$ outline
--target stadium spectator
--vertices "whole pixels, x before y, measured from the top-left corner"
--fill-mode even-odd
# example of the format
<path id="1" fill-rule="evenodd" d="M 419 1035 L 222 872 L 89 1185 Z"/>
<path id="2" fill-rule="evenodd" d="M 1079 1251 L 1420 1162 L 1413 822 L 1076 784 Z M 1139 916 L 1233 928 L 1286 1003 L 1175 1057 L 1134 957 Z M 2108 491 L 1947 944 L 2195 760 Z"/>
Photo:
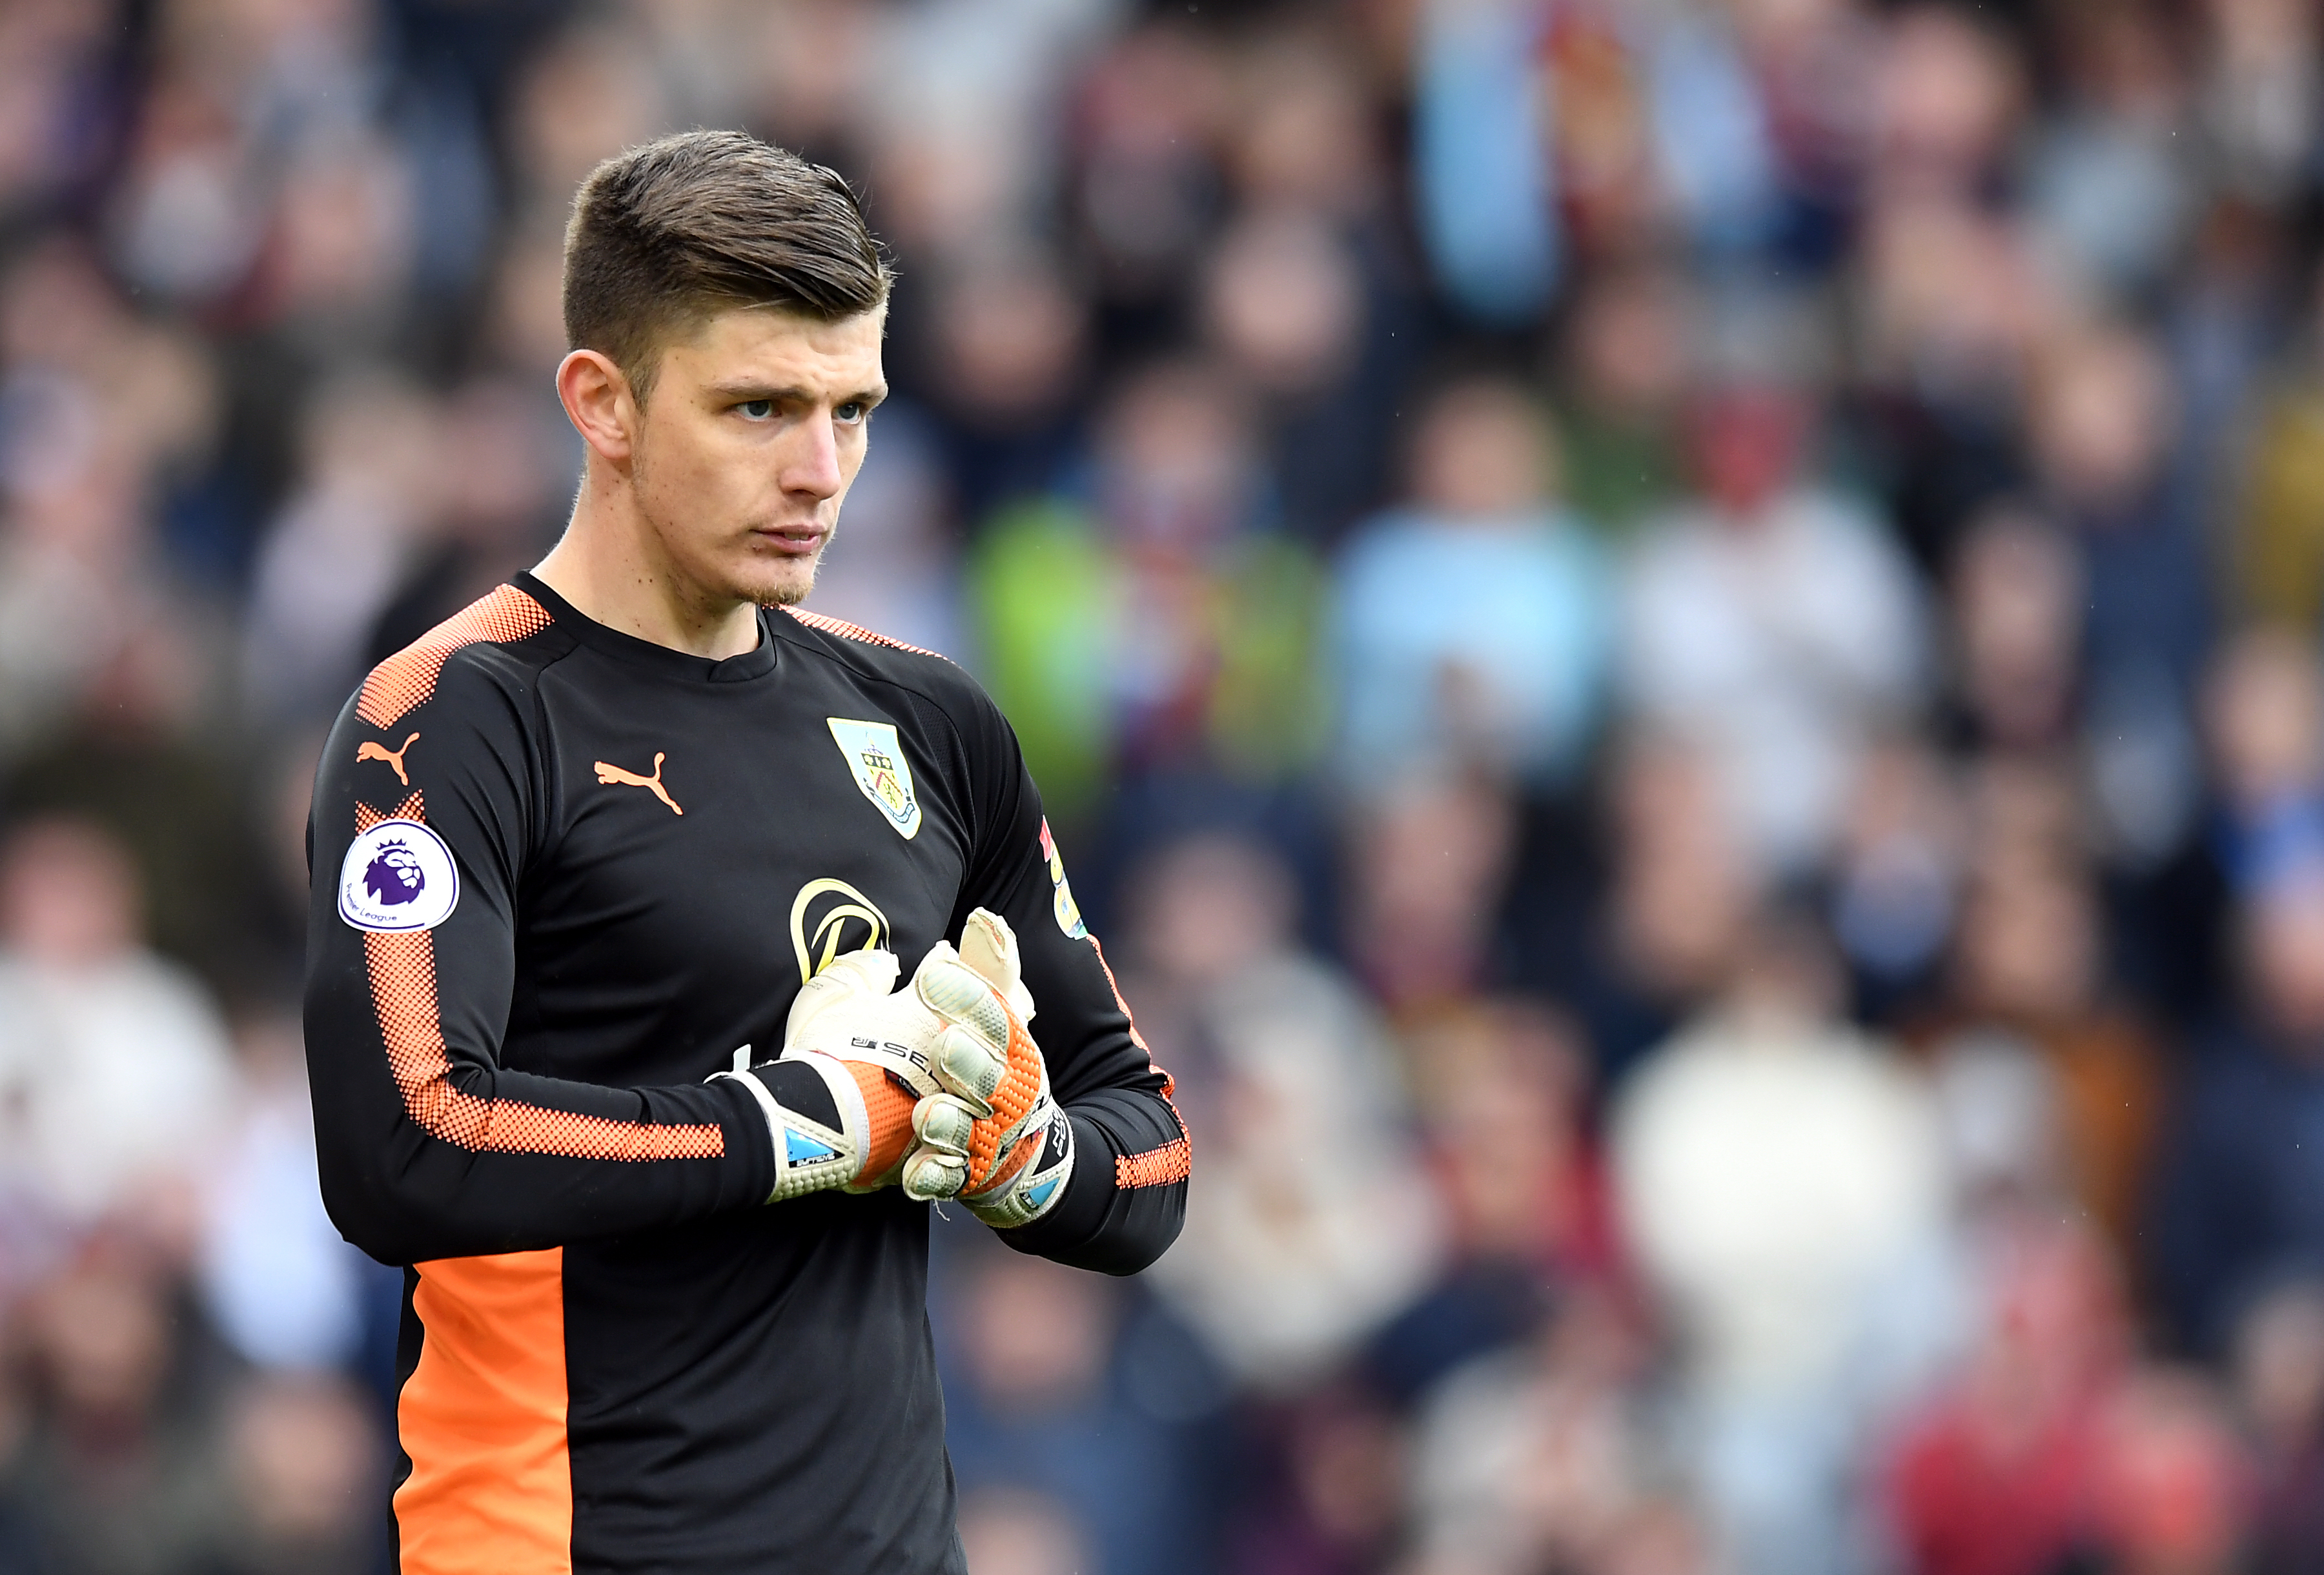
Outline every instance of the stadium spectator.
<path id="1" fill-rule="evenodd" d="M 2121 1381 L 2128 1334 L 2112 1266 L 2087 1234 L 2024 1211 L 2007 1213 L 1977 1247 L 1977 1331 L 1964 1366 L 1940 1398 L 1902 1432 L 1893 1467 L 1894 1519 L 1904 1565 L 1917 1575 L 2028 1575 L 2061 1567 L 2093 1538 L 2106 1405 Z"/>
<path id="2" fill-rule="evenodd" d="M 2207 708 L 2218 811 L 2217 835 L 2227 880 L 2239 890 L 2258 890 L 2324 865 L 2324 676 L 2313 645 L 2279 628 L 2261 628 L 2240 637 L 2220 652 L 2210 675 Z"/>
<path id="3" fill-rule="evenodd" d="M 1680 1343 L 1685 1459 L 1724 1556 L 1743 1574 L 1853 1570 L 1869 1557 L 1873 1527 L 1860 1507 L 1859 1447 L 1887 1413 L 1916 1392 L 1950 1337 L 1945 1185 L 1930 1095 L 1889 1048 L 1835 1022 L 1838 981 L 1820 940 L 1796 921 L 1768 919 L 1755 930 L 1717 1007 L 1646 1059 L 1631 1078 L 1614 1112 L 1612 1156 L 1621 1215 L 1642 1274 L 1666 1310 Z"/>
<path id="4" fill-rule="evenodd" d="M 2165 1103 L 2164 1067 L 2157 1045 L 2137 1016 L 2100 995 L 2102 910 L 2086 870 L 2001 853 L 1991 858 L 1971 885 L 1953 953 L 1951 998 L 1945 1016 L 1925 1020 L 1915 1032 L 1940 1068 L 1957 1056 L 2022 1055 L 2035 1064 L 2026 1073 L 2046 1091 L 2050 1183 L 2101 1227 L 2126 1261 L 2136 1250 L 2154 1137 Z"/>
<path id="5" fill-rule="evenodd" d="M 2252 1304 L 2236 1329 L 2232 1376 L 2246 1437 L 2251 1446 L 2256 1477 L 2250 1554 L 2254 1575 L 2288 1575 L 2324 1555 L 2324 1288 L 2314 1276 L 2295 1276 L 2270 1289 Z"/>
<path id="6" fill-rule="evenodd" d="M 2316 1213 L 2318 1149 L 2305 1133 L 2324 1102 L 2324 1073 L 2316 1049 L 2324 1040 L 2324 880 L 2303 870 L 2249 897 L 2241 913 L 2243 968 L 2247 982 L 2239 1016 L 2219 1042 L 2189 1064 L 2170 1128 L 2148 1238 L 2160 1302 L 2183 1349 L 2221 1354 L 2245 1306 L 2277 1277 L 2324 1260 L 2324 1222 Z"/>
<path id="7" fill-rule="evenodd" d="M 2083 578 L 2080 554 L 2070 540 L 2029 509 L 2004 503 L 1989 508 L 1971 522 L 1958 546 L 1949 573 L 1952 641 L 1948 721 L 1962 747 L 1978 751 L 2039 753 L 2067 748 L 2072 741 L 2081 694 L 2081 631 Z"/>
<path id="8" fill-rule="evenodd" d="M 1469 765 L 1512 773 L 1532 782 L 1566 782 L 1578 772 L 1600 716 L 1610 643 L 1607 606 L 1609 574 L 1580 521 L 1554 503 L 1557 456 L 1545 414 L 1520 386 L 1480 379 L 1450 385 L 1420 412 L 1413 448 L 1410 504 L 1363 525 L 1342 551 L 1333 616 L 1342 772 L 1360 778 L 1366 764 L 1394 760 L 1403 770 Z"/>
<path id="9" fill-rule="evenodd" d="M 1084 809 L 1109 769 L 1129 776 L 1190 769 L 1263 781 L 1307 764 L 1323 742 L 1315 639 L 1322 602 L 1321 571 L 1310 553 L 1277 531 L 1267 511 L 1267 481 L 1242 392 L 1210 365 L 1179 361 L 1142 370 L 1114 392 L 1101 421 L 1086 504 L 1058 500 L 1025 505 L 990 523 L 967 568 L 976 634 L 995 696 L 1009 712 L 1053 812 L 1070 816 Z"/>
<path id="10" fill-rule="evenodd" d="M 1795 391 L 1762 384 L 1711 391 L 1694 413 L 1690 442 L 1700 496 L 1643 536 L 1628 567 L 1623 603 L 1623 679 L 1629 705 L 1639 717 L 1703 748 L 1749 858 L 1770 876 L 1803 874 L 1829 853 L 1859 754 L 1873 728 L 1913 706 L 1927 674 L 1918 587 L 1879 522 L 1798 475 L 1810 416 Z"/>
<path id="11" fill-rule="evenodd" d="M 1194 1433 L 1178 1416 L 1157 1415 L 1122 1373 L 1124 1294 L 1116 1285 L 975 1241 L 947 1351 L 946 1436 L 969 1504 L 963 1532 L 1036 1549 L 1085 1541 L 1107 1550 L 1105 1568 L 1114 1575 L 1158 1575 L 1206 1563 L 1206 1524 L 1186 1505 L 1196 1473 Z"/>
<path id="12" fill-rule="evenodd" d="M 1673 502 L 1682 481 L 1676 428 L 1690 365 L 1687 335 L 1693 311 L 1682 277 L 1662 269 L 1635 268 L 1594 274 L 1578 289 L 1561 367 L 1555 368 L 1566 493 L 1582 522 L 1617 539 Z"/>
<path id="13" fill-rule="evenodd" d="M 1586 1123 L 1587 1060 L 1570 1027 L 1520 999 L 1471 1001 L 1418 1024 L 1406 1036 L 1407 1073 L 1446 1217 L 1447 1258 L 1429 1288 L 1374 1335 L 1366 1365 L 1375 1383 L 1397 1399 L 1416 1395 L 1463 1362 L 1527 1341 L 1570 1290 L 1591 1291 L 1614 1280 L 1622 1268 L 1602 1156 Z"/>
<path id="14" fill-rule="evenodd" d="M 1329 1370 L 1418 1289 L 1434 1265 L 1438 1225 L 1433 1198 L 1397 1179 L 1416 1170 L 1399 1066 L 1374 1013 L 1339 972 L 1296 946 L 1286 873 L 1262 851 L 1216 837 L 1190 839 L 1157 855 L 1138 883 L 1144 912 L 1134 936 L 1141 966 L 1131 979 L 1149 1004 L 1144 1019 L 1164 1059 L 1180 1067 L 1189 1121 L 1206 1129 L 1205 1188 L 1190 1208 L 1179 1248 L 1150 1276 L 1241 1381 L 1262 1390 L 1293 1389 Z"/>
<path id="15" fill-rule="evenodd" d="M 94 1239 L 25 1305 L 26 1341 L 35 1401 L 29 1428 L 0 1472 L 0 1492 L 27 1530 L 38 1569 L 53 1568 L 75 1575 L 157 1575 L 200 1570 L 225 1552 L 235 1530 L 226 1471 L 214 1434 L 216 1395 L 204 1393 L 194 1368 L 194 1341 L 174 1339 L 173 1290 L 166 1262 L 117 1238 Z"/>
<path id="16" fill-rule="evenodd" d="M 88 823 L 56 818 L 21 825 L 0 851 L 0 1073 L 1 1163 L 40 1206 L 70 1222 L 91 1226 L 118 1211 L 168 1237 L 189 1227 L 187 1184 L 201 1176 L 235 1091 L 224 1027 L 208 995 L 189 975 L 144 949 L 136 874 L 118 843 Z"/>

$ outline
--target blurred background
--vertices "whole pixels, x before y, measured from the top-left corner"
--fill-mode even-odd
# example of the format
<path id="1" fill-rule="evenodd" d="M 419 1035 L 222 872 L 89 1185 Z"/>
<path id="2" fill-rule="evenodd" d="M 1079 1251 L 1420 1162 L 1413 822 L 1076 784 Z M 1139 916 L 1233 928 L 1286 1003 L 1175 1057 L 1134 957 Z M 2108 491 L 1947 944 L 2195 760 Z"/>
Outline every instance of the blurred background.
<path id="1" fill-rule="evenodd" d="M 1196 1136 L 1185 1238 L 1139 1281 L 1081 1276 L 940 1228 L 934 1301 L 967 1542 L 978 1575 L 2275 1575 L 2324 1570 L 2324 27 L 2315 0 L 0 0 L 0 1573 L 14 1575 L 373 1575 L 381 1566 L 397 1277 L 340 1243 L 318 1206 L 296 1015 L 306 795 L 318 735 L 365 668 L 545 549 L 567 511 L 579 456 L 554 400 L 560 225 L 593 161 L 669 127 L 743 125 L 846 170 L 898 257 L 887 408 L 812 606 L 959 657 L 1014 719 L 1076 884 Z"/>

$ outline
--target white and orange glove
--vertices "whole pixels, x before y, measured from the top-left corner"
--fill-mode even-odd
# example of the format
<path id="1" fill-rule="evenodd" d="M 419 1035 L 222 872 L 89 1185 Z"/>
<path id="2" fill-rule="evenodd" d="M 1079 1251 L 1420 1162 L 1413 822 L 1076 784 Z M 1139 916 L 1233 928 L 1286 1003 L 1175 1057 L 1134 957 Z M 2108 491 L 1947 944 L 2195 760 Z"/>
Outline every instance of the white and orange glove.
<path id="1" fill-rule="evenodd" d="M 856 952 L 836 957 L 803 987 L 789 1013 L 781 1057 L 737 1074 L 767 1110 L 779 1174 L 770 1202 L 835 1186 L 860 1193 L 896 1183 L 918 1201 L 958 1198 L 978 1218 L 1000 1229 L 1029 1223 L 1052 1207 L 1070 1176 L 1073 1156 L 1071 1123 L 1051 1096 L 1045 1064 L 1025 1025 L 1036 1010 L 1021 980 L 1015 938 L 1005 920 L 980 907 L 967 920 L 959 951 L 941 941 L 921 961 L 908 989 L 892 990 L 899 964 L 889 952 Z"/>
<path id="2" fill-rule="evenodd" d="M 893 1184 L 911 1139 L 914 1105 L 942 1088 L 927 1069 L 926 1053 L 940 1026 L 905 994 L 890 994 L 899 966 L 892 953 L 860 951 L 835 957 L 802 988 L 788 1014 L 782 1052 L 777 1059 L 717 1076 L 738 1079 L 759 1102 L 769 1122 L 777 1170 L 770 1202 L 836 1187 L 859 1193 Z"/>
<path id="3" fill-rule="evenodd" d="M 1074 1156 L 1070 1119 L 1053 1097 L 1044 1059 L 1027 1026 L 1037 1009 L 1024 986 L 1015 935 L 1000 916 L 980 907 L 968 916 L 958 952 L 940 942 L 916 970 L 911 993 L 944 1026 L 930 1048 L 930 1067 L 943 1091 L 920 1101 L 912 1119 L 918 1143 L 904 1162 L 903 1184 L 916 1197 L 956 1196 L 974 1216 L 999 1230 L 1028 1224 L 1053 1208 L 1070 1178 Z"/>

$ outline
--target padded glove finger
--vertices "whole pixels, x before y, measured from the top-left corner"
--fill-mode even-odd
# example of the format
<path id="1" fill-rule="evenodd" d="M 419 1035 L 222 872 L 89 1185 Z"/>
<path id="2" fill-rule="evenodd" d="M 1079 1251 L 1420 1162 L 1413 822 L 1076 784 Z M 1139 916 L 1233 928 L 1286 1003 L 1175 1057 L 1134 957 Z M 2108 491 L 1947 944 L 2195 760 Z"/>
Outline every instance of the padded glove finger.
<path id="1" fill-rule="evenodd" d="M 900 1185 L 908 1196 L 918 1202 L 940 1202 L 956 1196 L 966 1175 L 966 1160 L 922 1147 L 911 1151 L 900 1168 Z"/>
<path id="2" fill-rule="evenodd" d="M 954 1096 L 941 1094 L 921 1101 L 914 1111 L 912 1123 L 915 1135 L 921 1144 L 945 1156 L 965 1159 L 976 1117 L 974 1112 L 965 1102 Z"/>
<path id="3" fill-rule="evenodd" d="M 998 915 L 981 907 L 972 911 L 964 925 L 959 953 L 960 962 L 997 990 L 1020 1021 L 1028 1022 L 1036 1016 L 1035 1003 L 1021 981 L 1021 960 L 1013 929 Z"/>
<path id="4" fill-rule="evenodd" d="M 1025 1138 L 1047 1115 L 1049 1101 L 1045 1062 L 1028 1031 L 993 984 L 953 957 L 932 954 L 915 976 L 915 991 L 929 1010 L 950 1024 L 932 1045 L 932 1070 L 946 1090 L 976 1110 L 980 1117 L 968 1147 L 968 1191 L 982 1191 L 999 1178 Z"/>
<path id="5" fill-rule="evenodd" d="M 919 1101 L 913 1113 L 913 1129 L 918 1141 L 903 1163 L 899 1179 L 907 1195 L 922 1202 L 940 1201 L 956 1195 L 968 1177 L 967 1149 L 977 1117 L 968 1104 L 951 1094 L 939 1094 Z"/>
<path id="6" fill-rule="evenodd" d="M 976 1115 L 965 1146 L 966 1172 L 958 1195 L 978 1217 L 1002 1228 L 1024 1224 L 1047 1211 L 1070 1175 L 1073 1128 L 1051 1094 L 1045 1061 L 1026 1024 L 1033 1014 L 1012 930 L 999 916 L 981 907 L 970 914 L 959 952 L 939 945 L 914 973 L 913 992 L 931 1013 L 947 1024 L 931 1045 L 931 1070 L 948 1092 Z"/>

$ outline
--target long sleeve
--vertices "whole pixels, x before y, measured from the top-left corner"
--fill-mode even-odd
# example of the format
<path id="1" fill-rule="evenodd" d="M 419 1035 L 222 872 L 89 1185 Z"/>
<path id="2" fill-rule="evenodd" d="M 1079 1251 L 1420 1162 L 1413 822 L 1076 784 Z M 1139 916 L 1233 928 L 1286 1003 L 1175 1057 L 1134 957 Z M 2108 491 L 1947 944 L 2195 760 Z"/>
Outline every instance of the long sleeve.
<path id="1" fill-rule="evenodd" d="M 1026 984 L 1038 1009 L 1031 1028 L 1048 1065 L 1053 1091 L 1074 1124 L 1076 1164 L 1065 1194 L 1046 1216 L 1028 1226 L 998 1233 L 1013 1248 L 1069 1265 L 1119 1275 L 1135 1274 L 1155 1261 L 1176 1239 L 1183 1222 L 1190 1159 L 1190 1137 L 1171 1100 L 1169 1076 L 1154 1066 L 1096 940 L 1083 925 L 1032 781 L 1005 721 L 989 710 L 968 743 L 980 779 L 981 816 L 987 829 L 951 927 L 955 934 L 970 908 L 984 906 L 1006 918 L 1018 936 Z"/>
<path id="2" fill-rule="evenodd" d="M 762 1117 L 731 1082 L 615 1089 L 513 1070 L 502 1058 L 516 974 L 518 891 L 544 834 L 552 779 L 534 742 L 533 675 L 491 643 L 429 652 L 436 669 L 383 665 L 341 716 L 324 748 L 309 827 L 311 888 L 304 1018 L 324 1198 L 334 1221 L 351 1242 L 387 1263 L 536 1248 L 685 1220 L 764 1200 L 773 1165 Z"/>

